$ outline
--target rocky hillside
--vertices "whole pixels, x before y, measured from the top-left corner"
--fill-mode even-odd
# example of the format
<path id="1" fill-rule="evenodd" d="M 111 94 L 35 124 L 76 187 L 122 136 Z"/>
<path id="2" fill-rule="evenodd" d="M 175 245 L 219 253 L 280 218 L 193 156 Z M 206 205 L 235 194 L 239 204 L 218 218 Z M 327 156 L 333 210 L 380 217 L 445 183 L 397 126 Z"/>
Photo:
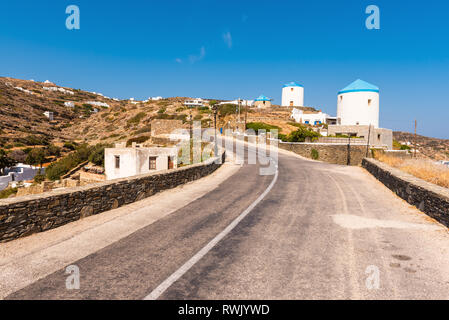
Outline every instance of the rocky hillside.
<path id="1" fill-rule="evenodd" d="M 417 135 L 416 139 L 417 149 L 422 156 L 436 160 L 445 160 L 449 159 L 449 139 L 440 139 Z M 397 131 L 399 132 L 394 132 L 394 139 L 400 143 L 405 145 L 409 144 L 411 148 L 414 148 L 415 140 L 414 134 L 406 132 L 401 132 Z"/>
<path id="2" fill-rule="evenodd" d="M 39 82 L 0 77 L 0 147 L 9 148 L 29 145 L 44 144 L 56 140 L 66 140 L 70 138 L 66 129 L 85 120 L 97 111 L 96 107 L 100 112 L 105 106 L 119 103 L 100 95 L 84 91 L 61 87 L 49 82 Z M 44 113 L 51 112 L 55 118 L 51 121 Z M 95 101 L 99 105 L 104 104 L 104 107 L 92 105 Z"/>

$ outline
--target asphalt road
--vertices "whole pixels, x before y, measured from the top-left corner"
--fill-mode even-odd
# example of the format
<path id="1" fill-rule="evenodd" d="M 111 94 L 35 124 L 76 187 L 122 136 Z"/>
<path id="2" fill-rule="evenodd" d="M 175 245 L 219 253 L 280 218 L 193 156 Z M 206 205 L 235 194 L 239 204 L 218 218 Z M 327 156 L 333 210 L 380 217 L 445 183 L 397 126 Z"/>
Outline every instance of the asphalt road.
<path id="1" fill-rule="evenodd" d="M 215 189 L 173 213 L 82 259 L 71 263 L 80 268 L 80 290 L 67 290 L 65 269 L 51 274 L 9 295 L 6 299 L 145 299 L 171 277 L 166 289 L 152 296 L 161 299 L 405 299 L 449 299 L 449 236 L 447 229 L 431 220 L 398 198 L 361 168 L 341 166 L 306 160 L 286 153 L 280 153 L 277 175 L 259 176 L 259 165 L 244 165 Z M 204 252 L 205 247 L 246 210 L 248 214 L 214 246 Z M 203 255 L 186 268 L 182 266 L 203 249 Z"/>

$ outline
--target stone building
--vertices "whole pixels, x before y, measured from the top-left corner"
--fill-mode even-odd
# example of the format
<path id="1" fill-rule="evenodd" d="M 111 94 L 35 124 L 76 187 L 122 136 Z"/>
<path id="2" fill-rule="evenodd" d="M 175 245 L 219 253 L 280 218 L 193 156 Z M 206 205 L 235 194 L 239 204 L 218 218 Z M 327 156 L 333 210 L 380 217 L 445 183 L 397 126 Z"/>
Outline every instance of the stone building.
<path id="1" fill-rule="evenodd" d="M 271 107 L 271 101 L 273 100 L 263 95 L 260 95 L 259 97 L 255 99 L 254 106 L 258 108 L 267 108 Z"/>
<path id="2" fill-rule="evenodd" d="M 177 154 L 178 152 L 176 147 L 141 147 L 137 145 L 130 147 L 118 144 L 115 148 L 105 148 L 105 169 L 106 179 L 109 180 L 127 177 L 159 171 L 177 168 Z"/>
<path id="3" fill-rule="evenodd" d="M 393 147 L 393 133 L 391 129 L 377 128 L 372 125 L 328 125 L 328 136 L 334 136 L 343 135 L 362 138 L 366 140 L 369 145 L 373 147 L 384 148 L 391 150 Z"/>

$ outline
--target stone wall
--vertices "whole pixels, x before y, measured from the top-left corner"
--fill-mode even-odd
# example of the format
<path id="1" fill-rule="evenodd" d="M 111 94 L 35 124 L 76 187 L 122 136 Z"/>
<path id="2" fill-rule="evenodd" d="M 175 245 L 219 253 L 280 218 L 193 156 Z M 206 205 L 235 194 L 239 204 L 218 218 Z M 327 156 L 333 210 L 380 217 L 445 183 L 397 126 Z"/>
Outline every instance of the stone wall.
<path id="1" fill-rule="evenodd" d="M 379 161 L 372 159 L 363 159 L 362 166 L 376 178 L 400 197 L 409 203 L 446 226 L 449 227 L 449 189 L 438 186 L 415 177 L 398 169 L 389 166 Z"/>
<path id="2" fill-rule="evenodd" d="M 215 171 L 224 162 L 225 156 L 224 151 L 219 162 L 215 157 L 202 163 L 167 171 L 108 181 L 87 186 L 61 190 L 56 190 L 40 195 L 31 195 L 23 197 L 0 200 L 0 242 L 4 242 L 35 233 L 45 231 L 85 217 L 113 209 L 143 199 L 161 191 L 201 178 Z"/>
<path id="3" fill-rule="evenodd" d="M 317 160 L 335 164 L 346 165 L 348 164 L 357 166 L 361 164 L 363 159 L 366 155 L 367 147 L 362 145 L 351 145 L 349 149 L 348 144 L 333 144 L 311 143 L 295 143 L 279 142 L 278 147 L 298 154 L 304 157 L 312 159 L 312 149 L 315 149 L 318 153 L 318 158 Z"/>
<path id="4" fill-rule="evenodd" d="M 174 133 L 175 130 L 183 128 L 184 129 L 189 129 L 188 125 L 184 124 L 182 120 L 174 120 L 160 119 L 156 119 L 152 121 L 151 122 L 151 135 L 154 136 L 162 134 L 169 134 Z"/>

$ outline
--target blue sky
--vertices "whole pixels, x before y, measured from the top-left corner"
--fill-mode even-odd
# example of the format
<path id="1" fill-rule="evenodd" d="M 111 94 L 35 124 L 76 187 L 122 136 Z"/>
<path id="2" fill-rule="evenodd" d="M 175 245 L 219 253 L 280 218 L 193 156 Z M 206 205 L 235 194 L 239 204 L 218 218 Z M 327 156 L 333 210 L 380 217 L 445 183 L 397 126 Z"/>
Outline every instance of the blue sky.
<path id="1" fill-rule="evenodd" d="M 254 98 L 261 94 L 271 97 L 279 104 L 282 84 L 295 80 L 305 86 L 305 104 L 335 115 L 338 91 L 359 77 L 381 88 L 381 126 L 398 130 L 412 131 L 414 118 L 418 118 L 419 134 L 449 139 L 449 97 L 449 2 L 444 0 L 410 1 L 387 0 L 291 1 L 225 1 L 201 0 L 143 1 L 139 0 L 115 1 L 54 0 L 50 1 L 3 1 L 0 5 L 0 75 L 25 79 L 50 80 L 65 86 L 99 92 L 111 97 L 145 99 L 150 96 L 186 96 L 223 99 Z M 66 6 L 76 4 L 81 10 L 81 30 L 69 30 L 65 28 Z M 380 30 L 368 30 L 365 26 L 365 8 L 372 3 L 380 8 Z"/>

